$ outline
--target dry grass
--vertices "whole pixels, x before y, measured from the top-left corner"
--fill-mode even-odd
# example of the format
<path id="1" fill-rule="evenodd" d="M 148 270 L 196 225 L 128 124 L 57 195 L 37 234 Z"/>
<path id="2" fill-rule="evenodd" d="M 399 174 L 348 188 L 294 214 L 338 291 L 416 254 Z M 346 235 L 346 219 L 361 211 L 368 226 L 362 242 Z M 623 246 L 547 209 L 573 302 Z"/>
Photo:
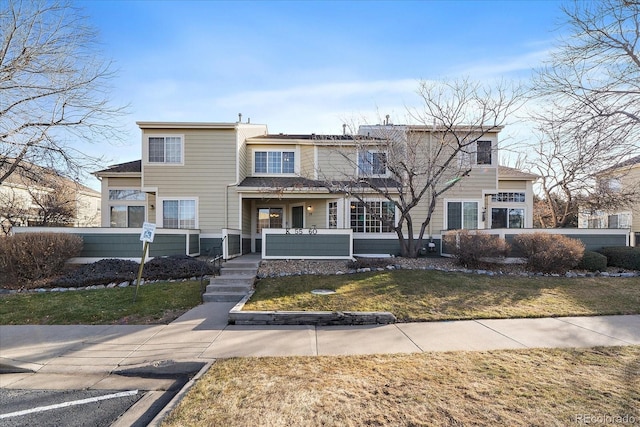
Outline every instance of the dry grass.
<path id="1" fill-rule="evenodd" d="M 640 278 L 580 278 L 544 277 L 493 276 L 418 270 L 402 270 L 346 275 L 320 276 L 311 275 L 264 279 L 258 282 L 256 292 L 243 310 L 264 310 L 389 311 L 396 315 L 399 321 L 421 321 L 490 318 L 511 318 L 565 316 L 631 314 L 640 314 Z M 337 294 L 318 296 L 309 292 L 317 287 L 335 290 Z"/>
<path id="2" fill-rule="evenodd" d="M 164 427 L 175 426 L 437 426 L 503 425 L 516 426 L 562 426 L 579 424 L 579 416 L 628 416 L 640 424 L 640 346 L 571 350 L 528 349 L 524 350 L 337 357 L 306 357 L 230 359 L 217 361 L 206 375 L 198 382 L 164 423 Z"/>

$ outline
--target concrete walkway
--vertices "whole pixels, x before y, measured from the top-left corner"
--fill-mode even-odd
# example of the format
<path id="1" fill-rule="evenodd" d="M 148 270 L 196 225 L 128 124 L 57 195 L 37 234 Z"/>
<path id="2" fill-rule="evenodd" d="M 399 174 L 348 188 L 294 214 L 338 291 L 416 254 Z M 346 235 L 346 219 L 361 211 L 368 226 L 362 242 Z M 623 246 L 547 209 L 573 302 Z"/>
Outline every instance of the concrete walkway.
<path id="1" fill-rule="evenodd" d="M 302 356 L 445 351 L 464 351 L 545 347 L 576 347 L 640 345 L 640 315 L 434 322 L 430 323 L 402 323 L 378 326 L 240 326 L 227 324 L 227 313 L 235 303 L 212 302 L 198 306 L 168 325 L 62 326 L 0 326 L 0 371 L 24 369 L 25 373 L 0 374 L 0 387 L 27 386 L 30 381 L 37 381 L 33 373 L 67 375 L 73 378 L 79 374 L 104 376 L 117 371 L 141 365 L 194 361 L 207 363 L 219 358 L 257 356 Z"/>
<path id="2" fill-rule="evenodd" d="M 218 358 L 264 356 L 308 356 L 386 353 L 413 353 L 435 351 L 464 351 L 542 347 L 576 347 L 640 345 L 640 315 L 591 317 L 459 321 L 424 323 L 411 323 L 371 326 L 240 326 L 227 324 L 228 312 L 236 303 L 210 302 L 194 308 L 169 325 L 63 326 L 0 326 L 0 390 L 132 390 L 143 393 L 143 397 L 116 421 L 113 427 L 144 425 L 159 426 L 164 416 L 181 400 L 192 381 L 185 382 L 194 375 L 199 376 Z M 166 373 L 182 374 L 183 380 Z"/>

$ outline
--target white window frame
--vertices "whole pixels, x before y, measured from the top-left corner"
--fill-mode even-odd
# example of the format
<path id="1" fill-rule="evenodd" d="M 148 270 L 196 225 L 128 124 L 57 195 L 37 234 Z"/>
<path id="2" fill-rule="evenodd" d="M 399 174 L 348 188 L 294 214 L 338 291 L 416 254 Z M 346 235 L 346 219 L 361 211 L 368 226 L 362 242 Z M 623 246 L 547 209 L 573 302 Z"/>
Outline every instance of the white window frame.
<path id="1" fill-rule="evenodd" d="M 116 202 L 139 202 L 146 201 L 146 194 L 139 188 L 108 188 L 107 195 L 108 200 L 110 204 Z M 126 191 L 139 192 L 143 197 L 142 199 L 126 198 L 111 199 L 111 191 Z"/>
<path id="2" fill-rule="evenodd" d="M 389 176 L 389 170 L 387 165 L 389 161 L 389 154 L 388 150 L 380 149 L 360 149 L 357 151 L 356 168 L 356 172 L 357 176 L 364 177 L 380 177 L 384 178 Z M 376 174 L 372 173 L 373 168 L 373 164 L 369 162 L 361 166 L 361 161 L 362 155 L 377 154 L 379 153 L 384 153 L 385 157 L 385 173 L 381 174 Z M 365 165 L 371 172 L 362 169 Z"/>
<path id="3" fill-rule="evenodd" d="M 164 223 L 164 201 L 195 201 L 195 220 L 194 222 L 195 224 L 193 229 L 199 229 L 199 199 L 196 197 L 163 197 L 157 199 L 156 222 L 161 228 L 165 228 Z M 177 229 L 189 229 L 191 228 L 186 228 L 178 227 Z"/>
<path id="4" fill-rule="evenodd" d="M 328 200 L 326 209 L 327 213 L 327 228 L 332 229 L 336 229 L 340 228 L 340 202 L 337 200 Z M 331 225 L 331 205 L 335 203 L 335 224 Z"/>
<path id="5" fill-rule="evenodd" d="M 498 228 L 517 229 L 521 229 L 526 228 L 526 222 L 527 210 L 523 205 L 518 206 L 501 204 L 496 204 L 491 206 L 490 206 L 487 220 L 491 229 L 493 229 L 493 209 L 505 209 L 507 217 L 506 227 L 496 227 Z M 522 227 L 517 228 L 510 226 L 509 215 L 511 210 L 515 210 L 516 209 L 522 211 Z"/>
<path id="6" fill-rule="evenodd" d="M 458 154 L 458 161 L 459 167 L 464 168 L 483 167 L 494 166 L 497 153 L 495 147 L 496 144 L 494 140 L 488 139 L 481 139 L 483 140 L 478 140 L 464 147 L 464 150 L 460 150 Z M 478 144 L 478 143 L 482 142 L 491 142 L 491 162 L 489 163 L 478 164 L 477 160 Z"/>
<path id="7" fill-rule="evenodd" d="M 463 229 L 465 229 L 464 224 L 464 203 L 476 203 L 476 224 L 474 229 L 480 229 L 480 224 L 482 219 L 480 210 L 482 206 L 482 200 L 474 199 L 446 199 L 443 201 L 444 205 L 443 209 L 444 215 L 444 230 L 449 230 L 449 214 L 448 203 L 462 203 L 461 210 L 462 217 L 461 218 L 461 224 Z"/>
<path id="8" fill-rule="evenodd" d="M 493 165 L 494 163 L 494 159 L 495 155 L 494 151 L 494 143 L 492 140 L 486 139 L 484 140 L 480 140 L 476 141 L 475 146 L 475 165 L 484 167 Z M 489 153 L 490 157 L 490 161 L 489 163 L 485 163 L 479 164 L 478 161 L 478 146 L 482 141 L 482 143 L 486 142 L 490 143 L 490 148 Z"/>
<path id="9" fill-rule="evenodd" d="M 296 148 L 288 149 L 287 148 L 275 149 L 254 148 L 251 153 L 252 171 L 252 176 L 297 176 L 299 173 L 299 166 L 300 156 L 299 151 L 296 146 Z M 294 171 L 285 173 L 281 172 L 277 173 L 261 172 L 256 172 L 256 153 L 267 153 L 267 171 L 268 169 L 268 159 L 269 153 L 276 153 L 276 152 L 281 154 L 286 153 L 293 153 L 294 159 Z M 281 156 L 281 171 L 282 169 L 282 163 L 283 161 Z"/>
<path id="10" fill-rule="evenodd" d="M 346 208 L 348 211 L 348 218 L 345 219 L 349 222 L 344 227 L 352 229 L 354 234 L 363 235 L 388 235 L 396 232 L 394 230 L 388 231 L 382 231 L 383 223 L 380 219 L 380 230 L 372 232 L 370 231 L 357 231 L 353 230 L 351 218 L 351 204 L 354 203 L 358 204 L 362 202 L 356 199 L 349 199 Z M 394 202 L 387 199 L 375 198 L 368 198 L 363 200 L 365 204 L 365 223 L 364 227 L 366 230 L 366 218 L 367 214 L 366 205 L 368 203 L 377 202 L 381 203 L 381 209 L 383 203 L 391 203 L 394 208 L 394 227 L 398 226 L 398 222 L 399 214 L 398 209 Z"/>
<path id="11" fill-rule="evenodd" d="M 136 207 L 140 207 L 144 209 L 144 215 L 143 222 L 146 221 L 147 216 L 148 212 L 146 205 L 126 204 L 110 204 L 108 209 L 109 221 L 109 226 L 112 228 L 129 228 L 129 208 Z M 125 208 L 125 221 L 126 225 L 122 227 L 112 226 L 112 208 Z M 130 227 L 133 228 L 138 228 L 136 227 Z M 142 227 L 142 224 L 139 225 Z"/>
<path id="12" fill-rule="evenodd" d="M 289 218 L 287 214 L 287 210 L 285 205 L 256 205 L 254 211 L 255 215 L 255 226 L 252 231 L 258 236 L 262 236 L 262 228 L 259 229 L 259 211 L 262 209 L 280 209 L 282 212 L 282 218 L 281 220 L 282 224 L 281 228 L 289 228 L 290 224 L 289 223 Z"/>
<path id="13" fill-rule="evenodd" d="M 185 138 L 184 134 L 150 134 L 145 136 L 145 142 L 144 147 L 146 164 L 152 165 L 173 166 L 180 166 L 184 165 Z M 166 162 L 166 138 L 180 138 L 180 162 Z M 165 160 L 161 162 L 157 161 L 150 161 L 150 138 L 165 138 L 164 152 L 164 156 Z"/>
<path id="14" fill-rule="evenodd" d="M 111 227 L 111 213 L 112 207 L 127 207 L 126 216 L 126 223 L 129 224 L 129 216 L 128 207 L 132 206 L 135 207 L 144 207 L 144 221 L 146 221 L 148 217 L 148 208 L 147 195 L 138 187 L 109 187 L 107 190 L 106 204 L 108 219 L 108 226 Z M 145 196 L 144 200 L 124 199 L 109 199 L 110 191 L 140 191 Z M 128 229 L 128 226 L 124 227 Z"/>

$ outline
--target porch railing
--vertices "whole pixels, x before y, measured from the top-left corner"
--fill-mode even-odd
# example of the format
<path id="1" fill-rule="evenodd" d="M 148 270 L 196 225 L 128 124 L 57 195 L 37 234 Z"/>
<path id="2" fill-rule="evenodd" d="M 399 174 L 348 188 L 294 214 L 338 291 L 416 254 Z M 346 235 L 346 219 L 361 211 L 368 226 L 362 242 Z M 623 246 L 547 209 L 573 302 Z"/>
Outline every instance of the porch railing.
<path id="1" fill-rule="evenodd" d="M 262 259 L 351 259 L 353 255 L 353 233 L 351 229 L 287 228 L 289 229 L 262 229 Z"/>

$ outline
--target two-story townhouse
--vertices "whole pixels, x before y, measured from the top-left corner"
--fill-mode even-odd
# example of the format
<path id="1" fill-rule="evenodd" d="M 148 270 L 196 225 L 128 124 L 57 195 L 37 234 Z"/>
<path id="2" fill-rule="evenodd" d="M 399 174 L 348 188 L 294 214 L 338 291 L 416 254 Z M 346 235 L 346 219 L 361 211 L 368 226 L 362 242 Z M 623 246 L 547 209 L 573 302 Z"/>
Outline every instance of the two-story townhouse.
<path id="1" fill-rule="evenodd" d="M 397 223 L 398 213 L 392 202 L 364 186 L 357 188 L 359 198 L 352 194 L 360 173 L 388 188 L 393 200 L 394 182 L 387 169 L 387 152 L 381 139 L 367 134 L 371 129 L 362 128 L 359 135 L 300 135 L 268 134 L 266 126 L 241 123 L 189 123 L 137 122 L 142 131 L 142 160 L 114 166 L 96 173 L 102 180 L 104 226 L 140 226 L 140 220 L 153 222 L 163 228 L 192 228 L 200 230 L 201 252 L 225 239 L 231 253 L 261 252 L 266 257 L 295 258 L 315 258 L 349 257 L 355 254 L 395 254 L 399 252 L 397 237 L 391 225 Z M 532 182 L 536 176 L 498 165 L 497 147 L 499 128 L 487 135 L 464 161 L 473 163 L 472 171 L 443 197 L 434 213 L 428 236 L 439 241 L 443 230 L 462 228 L 523 228 L 532 226 Z M 413 214 L 418 217 L 428 209 L 422 202 Z"/>
<path id="2" fill-rule="evenodd" d="M 601 228 L 616 229 L 620 228 L 625 229 L 630 229 L 635 238 L 635 245 L 640 245 L 640 201 L 638 201 L 637 194 L 640 193 L 640 155 L 620 163 L 618 166 L 601 171 L 598 177 L 598 185 L 606 186 L 608 191 L 615 197 L 616 193 L 626 193 L 631 195 L 636 198 L 636 202 L 629 204 L 623 208 L 615 210 L 609 211 L 602 210 L 594 212 L 580 210 L 578 220 L 579 228 L 585 228 L 596 229 Z"/>
<path id="3" fill-rule="evenodd" d="M 68 178 L 64 177 L 49 169 L 23 161 L 20 166 L 0 185 L 0 227 L 6 233 L 14 226 L 24 227 L 37 226 L 98 227 L 101 223 L 101 193 Z M 0 166 L 0 173 L 9 169 L 9 163 Z"/>

